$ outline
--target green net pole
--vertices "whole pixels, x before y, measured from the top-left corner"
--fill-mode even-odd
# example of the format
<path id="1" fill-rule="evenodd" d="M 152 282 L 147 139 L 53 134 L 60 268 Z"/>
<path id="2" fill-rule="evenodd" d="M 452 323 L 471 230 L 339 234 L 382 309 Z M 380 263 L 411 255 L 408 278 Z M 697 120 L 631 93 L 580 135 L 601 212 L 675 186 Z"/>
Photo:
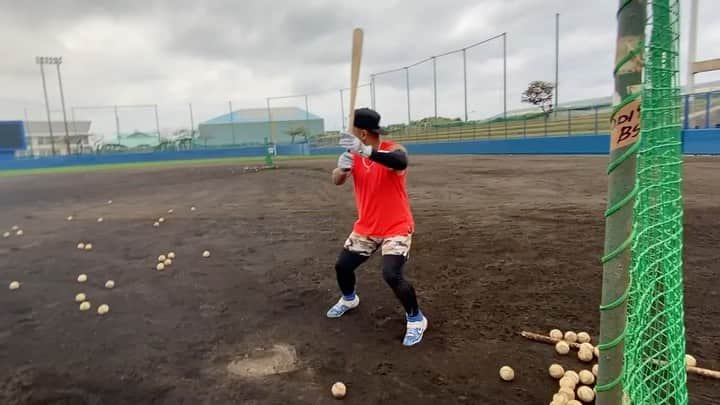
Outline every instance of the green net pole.
<path id="1" fill-rule="evenodd" d="M 614 107 L 611 118 L 610 161 L 608 169 L 608 208 L 605 213 L 606 225 L 603 264 L 603 276 L 600 313 L 600 342 L 598 346 L 600 353 L 596 404 L 601 405 L 616 405 L 621 403 L 623 394 L 622 383 L 627 296 L 631 256 L 630 247 L 633 240 L 632 224 L 633 216 L 633 202 L 637 193 L 636 182 L 636 155 L 638 147 L 640 89 L 642 84 L 642 77 L 646 5 L 645 0 L 620 0 L 617 16 L 618 21 L 616 54 Z"/>
<path id="2" fill-rule="evenodd" d="M 681 105 L 678 75 L 679 0 L 653 0 L 651 9 L 650 38 L 646 53 L 645 72 L 642 101 L 642 129 L 637 164 L 638 195 L 635 202 L 634 217 L 635 238 L 632 248 L 631 282 L 628 303 L 628 324 L 625 357 L 626 370 L 623 381 L 625 391 L 632 404 L 681 405 L 688 403 L 685 361 L 685 335 L 683 305 L 682 262 L 683 230 L 682 223 L 683 210 L 681 188 L 682 153 L 681 128 Z"/>

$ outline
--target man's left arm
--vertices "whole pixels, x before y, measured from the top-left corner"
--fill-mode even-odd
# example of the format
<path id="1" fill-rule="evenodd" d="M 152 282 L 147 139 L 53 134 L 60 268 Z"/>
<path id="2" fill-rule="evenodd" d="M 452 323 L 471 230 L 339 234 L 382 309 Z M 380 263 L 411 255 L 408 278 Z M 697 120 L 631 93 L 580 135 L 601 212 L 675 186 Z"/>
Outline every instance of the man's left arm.
<path id="1" fill-rule="evenodd" d="M 408 164 L 407 150 L 401 145 L 396 145 L 394 149 L 390 151 L 385 151 L 373 150 L 369 157 L 369 159 L 393 170 L 398 171 L 403 171 L 407 168 Z"/>

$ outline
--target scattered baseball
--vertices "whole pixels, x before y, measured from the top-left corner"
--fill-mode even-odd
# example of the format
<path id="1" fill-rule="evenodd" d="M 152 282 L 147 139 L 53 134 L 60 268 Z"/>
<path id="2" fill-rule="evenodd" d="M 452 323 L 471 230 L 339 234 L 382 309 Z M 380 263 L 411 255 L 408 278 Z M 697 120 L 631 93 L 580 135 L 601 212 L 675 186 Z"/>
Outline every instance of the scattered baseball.
<path id="1" fill-rule="evenodd" d="M 163 271 L 165 268 L 165 266 L 163 262 L 161 262 L 157 264 L 156 269 L 159 271 Z"/>
<path id="2" fill-rule="evenodd" d="M 3 234 L 3 238 L 8 238 L 10 236 L 10 232 L 4 232 Z"/>
<path id="3" fill-rule="evenodd" d="M 563 377 L 565 372 L 562 366 L 558 364 L 552 364 L 549 368 L 549 372 L 550 376 L 556 379 L 559 379 Z"/>
<path id="4" fill-rule="evenodd" d="M 588 362 L 592 361 L 594 357 L 593 352 L 592 350 L 583 349 L 581 348 L 578 352 L 578 359 L 584 362 Z"/>
<path id="5" fill-rule="evenodd" d="M 595 377 L 591 371 L 587 370 L 581 370 L 579 374 L 579 378 L 581 383 L 586 385 L 590 385 L 594 383 L 595 381 Z"/>
<path id="6" fill-rule="evenodd" d="M 500 368 L 499 373 L 502 380 L 507 381 L 511 381 L 514 379 L 515 375 L 514 371 L 511 367 L 507 366 L 504 366 Z"/>
<path id="7" fill-rule="evenodd" d="M 78 293 L 77 295 L 76 293 L 75 300 L 77 302 L 82 302 L 86 301 L 86 294 L 82 293 Z"/>
<path id="8" fill-rule="evenodd" d="M 159 221 L 158 223 L 157 221 L 153 223 L 154 228 L 155 227 L 159 227 L 160 223 L 159 225 Z"/>
<path id="9" fill-rule="evenodd" d="M 97 312 L 99 315 L 103 315 L 109 312 L 109 307 L 107 304 L 103 304 L 98 307 Z"/>
<path id="10" fill-rule="evenodd" d="M 341 399 L 345 397 L 347 392 L 345 384 L 341 382 L 337 382 L 333 384 L 331 388 L 331 392 L 334 398 Z"/>
<path id="11" fill-rule="evenodd" d="M 579 350 L 593 351 L 594 347 L 592 344 L 586 342 L 580 344 L 580 348 Z"/>
<path id="12" fill-rule="evenodd" d="M 685 356 L 685 360 L 686 366 L 695 367 L 697 366 L 697 361 L 692 355 L 686 354 Z"/>
<path id="13" fill-rule="evenodd" d="M 67 221 L 71 221 L 73 220 L 73 216 L 71 215 L 67 217 Z"/>
<path id="14" fill-rule="evenodd" d="M 160 217 L 159 219 L 158 217 L 158 222 L 161 223 L 163 223 L 165 221 L 164 217 Z"/>
<path id="15" fill-rule="evenodd" d="M 566 396 L 568 401 L 575 399 L 575 393 L 573 389 L 566 387 L 561 387 L 558 391 L 558 393 L 563 394 Z"/>
<path id="16" fill-rule="evenodd" d="M 569 370 L 565 372 L 565 376 L 566 376 L 574 380 L 575 384 L 578 384 L 580 380 L 579 375 L 578 373 L 572 370 Z"/>
<path id="17" fill-rule="evenodd" d="M 12 281 L 9 285 L 9 289 L 12 290 L 16 290 L 20 288 L 20 283 L 17 281 Z"/>
<path id="18" fill-rule="evenodd" d="M 592 369 L 592 373 L 596 376 L 598 375 L 598 371 L 599 367 L 598 364 L 594 364 L 596 365 L 593 365 Z"/>
<path id="19" fill-rule="evenodd" d="M 569 343 L 573 343 L 577 342 L 577 335 L 575 332 L 571 331 L 567 331 L 564 336 L 564 340 Z"/>
<path id="20" fill-rule="evenodd" d="M 98 219 L 97 217 L 97 222 L 103 222 L 103 217 L 99 217 Z"/>
<path id="21" fill-rule="evenodd" d="M 586 386 L 582 386 L 577 389 L 577 397 L 583 402 L 587 403 L 592 402 L 595 396 L 594 392 L 590 387 Z"/>
<path id="22" fill-rule="evenodd" d="M 172 214 L 174 211 L 172 208 L 167 211 L 169 213 L 167 214 Z"/>
<path id="23" fill-rule="evenodd" d="M 170 252 L 167 254 L 167 258 L 171 259 L 175 259 L 175 254 L 174 252 Z"/>
<path id="24" fill-rule="evenodd" d="M 196 211 L 196 207 L 195 206 L 191 206 L 190 210 L 192 211 Z"/>
<path id="25" fill-rule="evenodd" d="M 564 355 L 570 352 L 570 348 L 569 344 L 565 341 L 558 341 L 555 346 L 555 349 L 558 354 Z"/>
<path id="26" fill-rule="evenodd" d="M 588 343 L 592 340 L 591 339 L 590 335 L 586 332 L 579 332 L 577 335 L 577 341 L 580 343 Z"/>
<path id="27" fill-rule="evenodd" d="M 170 266 L 172 264 L 172 260 L 170 259 L 166 259 L 164 262 L 165 266 Z"/>
<path id="28" fill-rule="evenodd" d="M 24 233 L 22 229 L 18 230 L 16 232 L 17 237 L 18 236 L 22 236 Z"/>
<path id="29" fill-rule="evenodd" d="M 17 231 L 19 228 L 19 226 L 17 225 L 13 225 L 11 228 L 12 231 Z"/>
<path id="30" fill-rule="evenodd" d="M 163 262 L 168 258 L 164 255 L 159 255 L 158 258 L 158 262 Z"/>
<path id="31" fill-rule="evenodd" d="M 568 399 L 566 395 L 561 393 L 556 393 L 555 395 L 554 393 L 552 400 L 552 404 L 561 405 L 566 405 L 568 401 Z"/>
<path id="32" fill-rule="evenodd" d="M 108 204 L 112 204 L 114 202 L 112 200 L 108 200 L 107 202 Z"/>
<path id="33" fill-rule="evenodd" d="M 558 329 L 552 329 L 549 334 L 550 337 L 556 339 L 563 339 L 563 332 Z"/>
<path id="34" fill-rule="evenodd" d="M 107 280 L 105 284 L 105 288 L 109 289 L 113 289 L 115 286 L 115 282 L 112 280 Z"/>
<path id="35" fill-rule="evenodd" d="M 88 251 L 92 250 L 93 246 L 91 243 L 86 243 L 84 248 L 85 248 L 86 251 Z"/>
<path id="36" fill-rule="evenodd" d="M 77 281 L 81 283 L 83 283 L 87 281 L 87 275 L 85 274 L 81 274 L 77 277 Z"/>
<path id="37" fill-rule="evenodd" d="M 205 250 L 202 255 L 202 256 L 206 258 L 210 256 L 210 252 L 207 250 Z"/>
<path id="38" fill-rule="evenodd" d="M 77 244 L 77 248 L 81 250 L 84 250 L 85 248 L 85 244 L 81 242 Z"/>
<path id="39" fill-rule="evenodd" d="M 88 301 L 84 301 L 80 304 L 79 309 L 82 311 L 86 311 L 90 309 L 91 307 L 91 303 Z"/>
<path id="40" fill-rule="evenodd" d="M 577 384 L 573 378 L 566 376 L 561 378 L 559 382 L 559 386 L 567 388 L 574 389 Z"/>

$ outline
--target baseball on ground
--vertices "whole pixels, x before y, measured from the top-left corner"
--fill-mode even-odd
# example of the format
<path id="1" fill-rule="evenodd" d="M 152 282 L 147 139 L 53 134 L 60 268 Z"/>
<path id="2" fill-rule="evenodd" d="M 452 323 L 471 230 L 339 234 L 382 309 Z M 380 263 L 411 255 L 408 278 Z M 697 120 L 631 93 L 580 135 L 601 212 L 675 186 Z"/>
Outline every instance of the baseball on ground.
<path id="1" fill-rule="evenodd" d="M 587 403 L 592 402 L 595 396 L 594 392 L 590 387 L 586 386 L 582 386 L 577 389 L 577 396 L 582 402 L 586 402 Z"/>
<path id="2" fill-rule="evenodd" d="M 20 283 L 17 281 L 12 281 L 9 285 L 9 289 L 12 290 L 16 290 L 20 288 Z"/>
<path id="3" fill-rule="evenodd" d="M 577 342 L 577 335 L 575 332 L 571 331 L 567 331 L 564 336 L 564 340 L 569 343 L 573 343 Z"/>
<path id="4" fill-rule="evenodd" d="M 75 300 L 77 302 L 81 302 L 86 301 L 86 294 L 82 293 L 78 293 L 77 295 L 76 293 Z"/>
<path id="5" fill-rule="evenodd" d="M 108 289 L 113 289 L 115 286 L 115 282 L 113 280 L 109 280 L 105 283 L 105 287 Z"/>
<path id="6" fill-rule="evenodd" d="M 686 366 L 694 367 L 697 366 L 697 361 L 692 355 L 686 354 L 685 356 L 685 360 Z"/>
<path id="7" fill-rule="evenodd" d="M 82 283 L 86 282 L 88 277 L 87 276 L 86 274 L 81 274 L 77 277 L 77 281 L 81 283 Z"/>
<path id="8" fill-rule="evenodd" d="M 592 340 L 591 339 L 590 335 L 586 332 L 579 332 L 577 335 L 577 341 L 580 343 L 588 343 Z"/>
<path id="9" fill-rule="evenodd" d="M 595 377 L 591 371 L 587 370 L 581 370 L 579 374 L 579 378 L 581 383 L 586 385 L 590 385 L 594 383 L 595 381 Z"/>
<path id="10" fill-rule="evenodd" d="M 556 343 L 555 348 L 556 352 L 559 354 L 564 355 L 570 352 L 570 348 L 569 344 L 565 341 L 560 341 Z"/>
<path id="11" fill-rule="evenodd" d="M 557 329 L 552 329 L 549 334 L 550 337 L 556 339 L 563 339 L 563 333 L 561 330 Z"/>
<path id="12" fill-rule="evenodd" d="M 575 384 L 578 384 L 580 380 L 579 375 L 578 373 L 573 370 L 569 370 L 565 372 L 565 376 L 570 378 L 574 380 Z"/>
<path id="13" fill-rule="evenodd" d="M 103 304 L 98 307 L 97 312 L 99 315 L 103 315 L 109 312 L 109 307 L 107 304 Z"/>
<path id="14" fill-rule="evenodd" d="M 334 398 L 341 399 L 345 397 L 347 392 L 345 384 L 341 382 L 337 382 L 333 384 L 331 388 L 331 392 Z"/>
<path id="15" fill-rule="evenodd" d="M 80 311 L 86 311 L 90 309 L 91 308 L 91 304 L 89 301 L 85 301 L 81 303 L 79 307 Z"/>
<path id="16" fill-rule="evenodd" d="M 558 364 L 552 364 L 549 368 L 549 372 L 550 376 L 556 379 L 559 379 L 563 377 L 565 372 L 562 366 Z"/>
<path id="17" fill-rule="evenodd" d="M 515 375 L 514 371 L 511 367 L 507 366 L 504 366 L 500 368 L 499 373 L 502 380 L 507 381 L 511 381 L 513 380 Z"/>

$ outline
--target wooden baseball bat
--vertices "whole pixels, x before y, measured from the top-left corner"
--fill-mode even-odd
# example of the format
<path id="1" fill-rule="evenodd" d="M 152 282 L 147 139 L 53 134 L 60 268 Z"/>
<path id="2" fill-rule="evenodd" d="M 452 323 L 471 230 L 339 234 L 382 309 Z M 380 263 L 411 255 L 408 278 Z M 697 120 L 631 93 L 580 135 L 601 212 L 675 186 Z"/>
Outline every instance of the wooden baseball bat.
<path id="1" fill-rule="evenodd" d="M 356 102 L 360 68 L 362 56 L 363 38 L 364 34 L 362 29 L 358 28 L 353 30 L 352 47 L 351 75 L 350 96 L 350 104 L 348 126 L 348 132 L 351 132 L 354 124 L 354 113 Z"/>

